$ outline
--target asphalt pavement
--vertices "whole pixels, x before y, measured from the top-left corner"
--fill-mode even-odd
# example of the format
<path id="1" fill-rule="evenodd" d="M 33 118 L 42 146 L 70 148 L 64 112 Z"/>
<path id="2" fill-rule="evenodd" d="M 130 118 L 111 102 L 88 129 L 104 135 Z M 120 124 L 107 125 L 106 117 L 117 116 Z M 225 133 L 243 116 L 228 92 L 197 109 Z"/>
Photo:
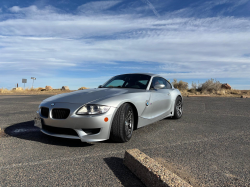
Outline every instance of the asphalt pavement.
<path id="1" fill-rule="evenodd" d="M 250 186 L 250 99 L 232 98 L 184 98 L 184 115 L 180 120 L 165 119 L 135 131 L 132 138 L 129 142 L 121 144 L 108 141 L 93 143 L 83 143 L 79 140 L 72 140 L 52 137 L 42 134 L 37 127 L 33 127 L 33 118 L 40 102 L 50 96 L 44 95 L 10 96 L 0 95 L 0 128 L 5 129 L 6 136 L 0 135 L 0 186 L 123 186 L 144 186 L 137 177 L 130 172 L 123 164 L 124 153 L 126 149 L 137 148 L 158 161 L 174 172 L 195 186 Z"/>

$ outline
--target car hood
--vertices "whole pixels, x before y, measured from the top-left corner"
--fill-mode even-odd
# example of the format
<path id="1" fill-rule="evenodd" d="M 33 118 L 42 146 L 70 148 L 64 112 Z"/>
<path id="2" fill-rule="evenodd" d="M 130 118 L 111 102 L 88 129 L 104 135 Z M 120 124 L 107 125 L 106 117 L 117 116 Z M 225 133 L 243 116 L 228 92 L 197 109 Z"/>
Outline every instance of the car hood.
<path id="1" fill-rule="evenodd" d="M 96 89 L 91 89 L 81 90 L 69 93 L 61 94 L 50 97 L 44 100 L 43 102 L 58 102 L 73 103 L 77 103 L 84 104 L 92 102 L 96 100 L 104 99 L 120 95 L 128 93 L 145 92 L 145 90 L 134 89 L 130 89 L 118 88 L 119 89 L 113 88 L 100 88 Z"/>

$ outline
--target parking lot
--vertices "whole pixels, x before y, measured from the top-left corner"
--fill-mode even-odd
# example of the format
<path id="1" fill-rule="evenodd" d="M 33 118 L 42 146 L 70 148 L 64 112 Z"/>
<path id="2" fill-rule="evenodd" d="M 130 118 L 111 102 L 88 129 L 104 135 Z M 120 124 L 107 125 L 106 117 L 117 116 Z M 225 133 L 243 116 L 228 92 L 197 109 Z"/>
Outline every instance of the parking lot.
<path id="1" fill-rule="evenodd" d="M 121 144 L 108 141 L 93 143 L 83 143 L 78 140 L 61 139 L 44 135 L 33 124 L 33 118 L 40 102 L 50 96 L 46 95 L 8 96 L 0 95 L 0 128 L 5 129 L 0 135 L 0 186 L 37 186 L 41 185 L 52 186 L 125 186 L 144 186 L 137 177 L 132 174 L 123 164 L 123 157 L 126 149 L 137 148 L 167 167 L 195 186 L 250 186 L 250 99 L 232 98 L 184 98 L 184 115 L 180 120 L 165 119 L 135 131 L 132 138 L 129 142 Z"/>

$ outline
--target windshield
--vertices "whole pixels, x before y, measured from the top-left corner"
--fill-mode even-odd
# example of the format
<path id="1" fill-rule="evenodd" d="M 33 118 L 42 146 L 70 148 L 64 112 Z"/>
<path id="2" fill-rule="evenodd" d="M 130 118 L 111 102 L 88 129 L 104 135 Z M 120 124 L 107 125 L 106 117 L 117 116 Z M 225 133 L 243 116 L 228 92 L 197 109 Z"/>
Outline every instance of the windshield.
<path id="1" fill-rule="evenodd" d="M 146 89 L 148 85 L 149 81 L 151 77 L 149 75 L 137 74 L 126 74 L 122 75 L 119 75 L 114 77 L 101 87 L 106 88 L 127 88 L 142 89 Z"/>

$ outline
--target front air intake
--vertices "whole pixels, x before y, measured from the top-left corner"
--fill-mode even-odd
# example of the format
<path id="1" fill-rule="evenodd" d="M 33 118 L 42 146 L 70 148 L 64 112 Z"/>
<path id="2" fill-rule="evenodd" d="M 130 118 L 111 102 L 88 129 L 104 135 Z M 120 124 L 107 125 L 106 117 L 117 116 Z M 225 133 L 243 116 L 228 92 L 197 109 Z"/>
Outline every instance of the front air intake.
<path id="1" fill-rule="evenodd" d="M 42 129 L 50 133 L 57 134 L 70 135 L 74 136 L 78 136 L 78 135 L 75 130 L 68 128 L 63 128 L 50 126 L 43 124 L 42 125 Z"/>
<path id="2" fill-rule="evenodd" d="M 49 108 L 45 107 L 41 107 L 41 113 L 42 117 L 44 117 L 48 118 L 49 114 Z"/>
<path id="3" fill-rule="evenodd" d="M 52 118 L 57 119 L 65 119 L 69 116 L 70 112 L 70 110 L 68 109 L 53 109 L 52 112 Z"/>

